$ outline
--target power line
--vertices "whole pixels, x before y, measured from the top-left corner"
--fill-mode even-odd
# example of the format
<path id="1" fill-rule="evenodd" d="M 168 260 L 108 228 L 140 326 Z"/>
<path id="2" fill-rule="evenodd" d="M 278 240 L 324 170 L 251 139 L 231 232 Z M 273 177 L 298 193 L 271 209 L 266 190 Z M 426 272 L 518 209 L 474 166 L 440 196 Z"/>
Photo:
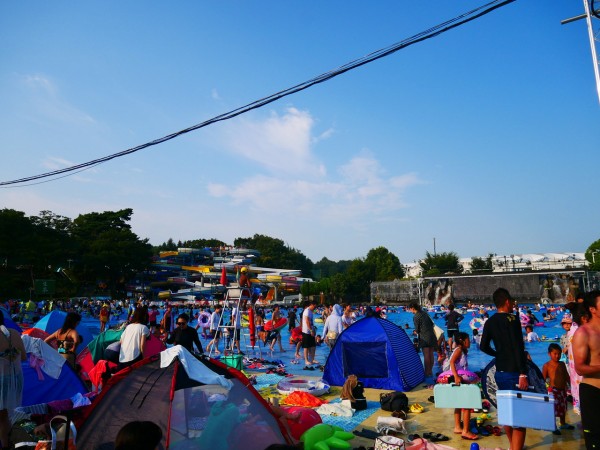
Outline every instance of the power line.
<path id="1" fill-rule="evenodd" d="M 218 122 L 228 120 L 237 116 L 266 105 L 288 96 L 329 80 L 344 73 L 392 54 L 404 48 L 414 44 L 434 37 L 485 15 L 517 0 L 495 0 L 419 33 L 411 37 L 392 45 L 376 51 L 304 82 L 207 120 L 203 122 L 143 144 L 103 157 L 83 163 L 41 174 L 9 181 L 0 182 L 0 187 L 17 187 L 9 185 L 19 184 L 24 187 L 24 183 L 77 171 L 81 171 L 93 166 L 160 144 L 180 136 Z M 48 181 L 53 181 L 64 176 L 55 178 Z"/>

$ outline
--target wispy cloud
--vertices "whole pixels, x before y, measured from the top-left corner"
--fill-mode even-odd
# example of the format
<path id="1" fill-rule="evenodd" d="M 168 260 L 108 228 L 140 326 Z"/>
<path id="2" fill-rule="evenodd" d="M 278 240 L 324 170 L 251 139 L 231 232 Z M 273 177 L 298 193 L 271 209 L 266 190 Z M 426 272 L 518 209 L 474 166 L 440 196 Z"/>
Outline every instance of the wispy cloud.
<path id="1" fill-rule="evenodd" d="M 63 96 L 56 84 L 49 78 L 39 74 L 33 75 L 23 75 L 21 79 L 29 94 L 29 104 L 31 112 L 42 115 L 47 119 L 74 124 L 95 124 L 96 122 L 93 117 L 69 103 Z"/>
<path id="2" fill-rule="evenodd" d="M 408 188 L 423 183 L 416 173 L 390 174 L 369 150 L 364 150 L 340 166 L 327 170 L 314 154 L 313 147 L 319 140 L 332 136 L 332 128 L 320 134 L 318 139 L 313 137 L 315 122 L 308 112 L 289 107 L 283 115 L 273 114 L 262 122 L 246 120 L 231 143 L 237 154 L 258 164 L 264 172 L 240 180 L 236 184 L 212 182 L 208 186 L 208 193 L 213 197 L 230 200 L 231 204 L 246 206 L 267 216 L 286 214 L 307 214 L 323 222 L 339 223 L 354 220 L 374 219 L 395 216 L 398 210 L 406 207 L 405 194 Z"/>
<path id="3" fill-rule="evenodd" d="M 221 100 L 221 98 L 219 94 L 217 89 L 215 88 L 214 87 L 211 91 L 211 96 L 213 100 Z"/>

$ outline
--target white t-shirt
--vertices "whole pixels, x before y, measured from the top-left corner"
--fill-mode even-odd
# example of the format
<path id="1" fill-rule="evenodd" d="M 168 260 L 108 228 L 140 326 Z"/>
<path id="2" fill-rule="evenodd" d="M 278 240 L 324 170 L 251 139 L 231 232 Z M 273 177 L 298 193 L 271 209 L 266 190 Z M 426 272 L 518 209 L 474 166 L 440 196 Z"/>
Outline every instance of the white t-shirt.
<path id="1" fill-rule="evenodd" d="M 526 338 L 528 342 L 531 342 L 540 341 L 540 339 L 537 333 L 533 331 L 532 331 L 528 333 Z"/>
<path id="2" fill-rule="evenodd" d="M 210 320 L 210 330 L 213 331 L 217 330 L 219 325 L 220 318 L 220 314 L 218 312 L 214 311 L 211 315 Z"/>
<path id="3" fill-rule="evenodd" d="M 309 334 L 311 334 L 313 323 L 313 312 L 310 308 L 306 307 L 302 315 L 302 333 Z M 308 321 L 310 325 L 307 325 L 307 321 L 306 318 L 308 317 Z"/>
<path id="4" fill-rule="evenodd" d="M 137 323 L 128 324 L 120 338 L 121 344 L 119 360 L 122 364 L 136 359 L 140 354 L 140 342 L 143 335 L 148 338 L 150 334 L 149 328 L 145 325 Z"/>
<path id="5" fill-rule="evenodd" d="M 235 317 L 235 329 L 241 329 L 241 318 L 242 314 L 239 313 L 237 307 L 234 307 L 232 310 L 232 316 Z"/>

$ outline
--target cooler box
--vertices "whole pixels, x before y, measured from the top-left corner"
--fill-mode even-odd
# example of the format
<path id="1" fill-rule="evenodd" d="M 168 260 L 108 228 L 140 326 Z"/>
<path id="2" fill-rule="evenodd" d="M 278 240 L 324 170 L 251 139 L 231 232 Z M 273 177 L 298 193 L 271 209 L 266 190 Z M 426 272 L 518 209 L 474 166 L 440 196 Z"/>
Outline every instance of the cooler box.
<path id="1" fill-rule="evenodd" d="M 497 406 L 498 424 L 516 427 L 523 427 L 551 431 L 556 430 L 556 423 L 554 413 L 554 397 L 549 394 L 540 394 L 521 391 L 505 390 L 497 390 Z"/>
<path id="2" fill-rule="evenodd" d="M 238 370 L 242 370 L 243 368 L 243 355 L 229 355 L 225 356 L 221 356 L 220 361 L 229 366 L 234 368 Z"/>
<path id="3" fill-rule="evenodd" d="M 454 384 L 436 384 L 434 387 L 434 392 L 435 408 L 454 408 L 477 409 L 482 409 L 482 402 L 480 389 L 478 385 L 474 384 L 462 384 L 458 385 Z"/>

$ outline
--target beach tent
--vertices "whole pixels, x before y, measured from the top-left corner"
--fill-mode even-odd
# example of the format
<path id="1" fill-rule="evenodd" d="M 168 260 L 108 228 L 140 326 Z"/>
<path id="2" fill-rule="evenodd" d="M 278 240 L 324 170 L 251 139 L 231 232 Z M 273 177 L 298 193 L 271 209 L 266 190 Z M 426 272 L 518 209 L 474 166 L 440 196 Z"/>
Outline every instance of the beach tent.
<path id="1" fill-rule="evenodd" d="M 411 340 L 404 330 L 388 320 L 375 317 L 369 317 L 359 320 L 350 326 L 339 335 L 330 353 L 324 368 L 323 380 L 331 385 L 342 386 L 349 375 L 356 375 L 365 387 L 401 391 L 409 391 L 415 387 L 424 380 L 424 369 L 420 358 L 413 345 Z"/>
<path id="2" fill-rule="evenodd" d="M 98 362 L 102 360 L 110 360 L 107 350 L 108 346 L 120 341 L 121 336 L 126 328 L 124 327 L 120 329 L 108 329 L 101 333 L 89 343 L 87 347 L 80 352 L 77 356 L 76 363 L 80 365 L 81 370 L 80 375 L 83 380 L 90 381 L 90 373 Z M 153 356 L 166 349 L 165 344 L 158 338 L 151 334 L 147 340 L 144 355 L 147 357 Z M 114 360 L 115 364 L 118 361 Z"/>
<path id="3" fill-rule="evenodd" d="M 24 382 L 22 406 L 28 406 L 42 404 L 58 400 L 68 399 L 79 393 L 84 394 L 89 391 L 81 380 L 62 356 L 54 349 L 40 339 L 27 335 L 23 335 L 23 340 L 28 357 L 22 364 L 23 378 Z"/>
<path id="4" fill-rule="evenodd" d="M 32 326 L 38 328 L 51 334 L 62 327 L 67 314 L 67 312 L 55 310 L 49 313 Z M 89 328 L 82 323 L 81 323 L 75 328 L 83 340 L 84 341 L 77 346 L 78 351 L 82 351 L 93 339 L 92 333 Z"/>
<path id="5" fill-rule="evenodd" d="M 289 438 L 267 403 L 257 392 L 242 373 L 219 362 L 205 357 L 196 357 L 181 346 L 174 346 L 153 357 L 147 358 L 113 375 L 93 403 L 78 431 L 77 440 L 78 447 L 89 449 L 110 449 L 120 428 L 125 424 L 135 420 L 155 422 L 163 431 L 162 448 L 173 449 L 197 448 L 215 450 L 262 450 L 273 443 L 284 444 Z"/>

